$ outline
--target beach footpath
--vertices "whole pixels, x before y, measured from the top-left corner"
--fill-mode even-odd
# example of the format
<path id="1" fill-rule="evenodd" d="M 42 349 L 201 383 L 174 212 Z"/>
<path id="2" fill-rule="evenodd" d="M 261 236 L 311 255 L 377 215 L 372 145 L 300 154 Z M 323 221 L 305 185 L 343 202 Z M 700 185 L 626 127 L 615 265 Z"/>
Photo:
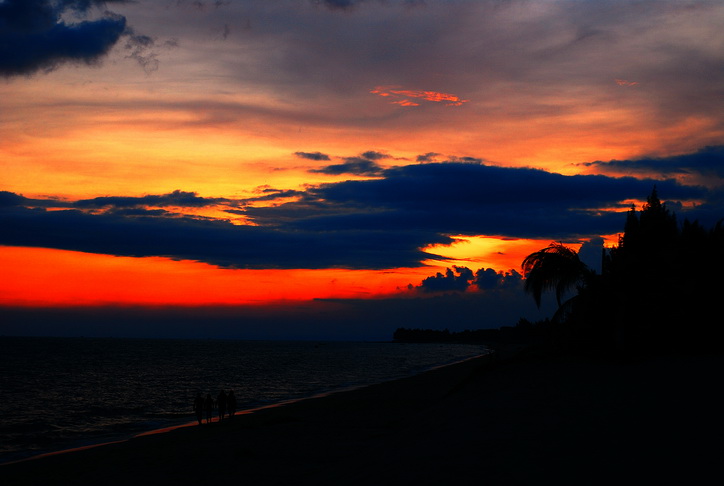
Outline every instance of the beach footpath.
<path id="1" fill-rule="evenodd" d="M 141 436 L 127 441 L 0 466 L 0 485 L 197 485 L 201 484 L 278 485 L 474 485 L 710 484 L 720 473 L 723 400 L 719 389 L 724 363 L 722 355 L 664 356 L 622 360 L 576 356 L 497 356 L 479 357 L 412 377 L 235 416 L 221 423 L 180 428 L 164 433 Z"/>

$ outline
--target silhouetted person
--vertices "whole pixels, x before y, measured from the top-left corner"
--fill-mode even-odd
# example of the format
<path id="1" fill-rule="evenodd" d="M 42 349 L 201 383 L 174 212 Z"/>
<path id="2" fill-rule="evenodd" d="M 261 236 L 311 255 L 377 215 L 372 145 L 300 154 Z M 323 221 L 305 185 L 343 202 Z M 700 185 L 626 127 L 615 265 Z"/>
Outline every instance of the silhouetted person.
<path id="1" fill-rule="evenodd" d="M 212 419 L 212 415 L 214 407 L 214 403 L 213 399 L 210 394 L 207 394 L 206 398 L 204 402 L 204 409 L 206 413 L 206 421 L 207 423 L 211 423 Z"/>
<path id="2" fill-rule="evenodd" d="M 227 397 L 224 391 L 222 389 L 217 396 L 217 402 L 219 417 L 219 421 L 222 421 L 226 412 L 227 402 Z"/>
<path id="3" fill-rule="evenodd" d="M 195 398 L 193 407 L 195 412 L 198 423 L 201 425 L 202 423 L 204 407 L 204 400 L 200 392 L 199 392 Z"/>
<path id="4" fill-rule="evenodd" d="M 234 416 L 236 410 L 236 406 L 237 404 L 235 396 L 233 390 L 230 390 L 228 395 L 227 398 L 227 407 L 229 415 L 230 418 Z"/>

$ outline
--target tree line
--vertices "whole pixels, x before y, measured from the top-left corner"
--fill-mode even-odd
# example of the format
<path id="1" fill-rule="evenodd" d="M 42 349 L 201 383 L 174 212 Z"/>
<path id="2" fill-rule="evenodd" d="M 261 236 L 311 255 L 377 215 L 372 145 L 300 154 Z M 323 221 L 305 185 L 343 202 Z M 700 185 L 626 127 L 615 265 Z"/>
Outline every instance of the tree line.
<path id="1" fill-rule="evenodd" d="M 396 340 L 409 341 L 435 340 L 446 341 L 545 340 L 571 348 L 590 350 L 617 350 L 638 353 L 720 349 L 719 339 L 722 314 L 719 302 L 723 295 L 722 274 L 724 270 L 724 219 L 708 230 L 698 222 L 686 220 L 679 225 L 676 217 L 659 198 L 655 187 L 640 210 L 631 207 L 617 245 L 603 250 L 601 272 L 595 272 L 581 261 L 576 251 L 559 242 L 553 242 L 549 246 L 527 256 L 522 263 L 526 289 L 540 306 L 542 294 L 548 291 L 555 292 L 559 310 L 550 318 L 533 324 L 522 318 L 515 327 L 457 333 L 441 331 L 397 329 L 394 336 Z"/>
<path id="2" fill-rule="evenodd" d="M 594 272 L 581 262 L 576 252 L 559 243 L 553 243 L 546 248 L 530 255 L 523 261 L 526 288 L 539 304 L 542 291 L 556 291 L 559 307 L 554 317 L 551 336 L 558 341 L 586 347 L 615 348 L 631 352 L 669 351 L 719 348 L 718 336 L 721 323 L 721 309 L 718 303 L 723 289 L 721 277 L 724 266 L 724 226 L 721 219 L 713 228 L 707 229 L 698 222 L 686 220 L 680 226 L 675 215 L 662 203 L 655 187 L 640 211 L 632 207 L 627 215 L 624 231 L 615 247 L 603 251 L 601 273 Z M 576 295 L 562 303 L 561 296 L 573 287 Z"/>

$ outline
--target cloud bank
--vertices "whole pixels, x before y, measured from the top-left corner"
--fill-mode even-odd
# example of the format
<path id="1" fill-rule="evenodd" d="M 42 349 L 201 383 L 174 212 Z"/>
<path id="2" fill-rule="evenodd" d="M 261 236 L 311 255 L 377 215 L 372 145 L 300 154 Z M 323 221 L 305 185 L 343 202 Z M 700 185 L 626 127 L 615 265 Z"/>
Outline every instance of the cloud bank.
<path id="1" fill-rule="evenodd" d="M 432 276 L 425 278 L 418 287 L 410 287 L 425 292 L 464 292 L 471 288 L 487 291 L 509 289 L 517 289 L 522 291 L 523 276 L 514 269 L 507 272 L 497 271 L 491 268 L 481 268 L 474 272 L 466 267 L 453 266 L 452 268 L 447 268 L 445 274 L 439 272 Z"/>
<path id="2" fill-rule="evenodd" d="M 432 244 L 451 244 L 458 235 L 579 241 L 622 232 L 629 200 L 643 200 L 656 185 L 659 194 L 679 216 L 711 225 L 724 216 L 724 203 L 721 189 L 685 185 L 675 180 L 593 175 L 563 175 L 530 168 L 508 168 L 455 160 L 375 169 L 377 178 L 327 183 L 293 192 L 266 188 L 263 196 L 249 199 L 208 198 L 184 191 L 138 197 L 111 196 L 67 202 L 51 199 L 31 199 L 6 191 L 0 193 L 0 245 L 33 246 L 126 256 L 159 256 L 200 261 L 228 268 L 341 268 L 377 269 L 420 266 L 426 259 L 442 258 L 421 250 Z M 484 287 L 500 277 L 483 273 L 472 278 L 469 270 L 457 274 L 436 276 L 422 286 L 427 289 L 449 285 Z M 252 225 L 238 225 L 226 220 L 195 216 L 189 210 L 202 207 L 214 207 L 245 216 Z M 683 156 L 659 162 L 672 168 L 677 160 L 686 165 L 690 159 Z M 388 156 L 370 151 L 362 156 L 369 163 Z M 719 147 L 707 151 L 721 154 Z"/>

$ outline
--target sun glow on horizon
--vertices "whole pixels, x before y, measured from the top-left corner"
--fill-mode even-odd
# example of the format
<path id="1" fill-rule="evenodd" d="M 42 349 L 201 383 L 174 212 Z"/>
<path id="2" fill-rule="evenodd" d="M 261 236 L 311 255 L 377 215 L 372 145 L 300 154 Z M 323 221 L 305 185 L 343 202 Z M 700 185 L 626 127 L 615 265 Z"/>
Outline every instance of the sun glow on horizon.
<path id="1" fill-rule="evenodd" d="M 155 257 L 134 258 L 41 248 L 15 247 L 0 246 L 0 266 L 4 271 L 4 277 L 0 282 L 0 305 L 33 306 L 122 305 L 238 305 L 253 306 L 285 301 L 307 301 L 323 298 L 374 298 L 398 293 L 409 284 L 415 285 L 438 269 L 428 267 L 376 270 L 318 269 L 226 269 L 199 262 Z"/>
<path id="2" fill-rule="evenodd" d="M 452 237 L 457 241 L 450 245 L 434 245 L 424 248 L 424 251 L 449 259 L 446 263 L 450 265 L 465 266 L 474 270 L 481 268 L 492 268 L 497 271 L 507 271 L 512 270 L 520 271 L 520 264 L 527 255 L 548 245 L 550 240 L 503 238 L 492 236 L 459 236 Z"/>

